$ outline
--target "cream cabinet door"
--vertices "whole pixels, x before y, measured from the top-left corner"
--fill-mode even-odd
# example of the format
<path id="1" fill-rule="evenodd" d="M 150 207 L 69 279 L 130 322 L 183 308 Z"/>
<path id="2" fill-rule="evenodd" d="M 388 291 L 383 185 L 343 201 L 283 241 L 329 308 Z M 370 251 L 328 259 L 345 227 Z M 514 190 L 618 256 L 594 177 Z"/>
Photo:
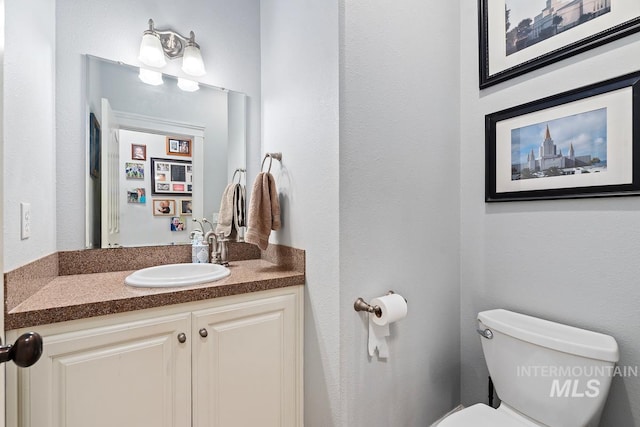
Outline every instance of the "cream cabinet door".
<path id="1" fill-rule="evenodd" d="M 193 329 L 193 427 L 297 427 L 302 425 L 301 396 L 301 377 L 302 367 L 300 333 L 301 329 L 300 291 L 294 288 L 291 293 L 194 312 Z"/>
<path id="2" fill-rule="evenodd" d="M 31 427 L 187 427 L 191 426 L 191 321 L 189 313 L 44 337 L 44 352 L 40 361 L 28 370 L 20 372 L 23 389 L 19 392 L 27 397 L 20 406 L 20 426 Z"/>

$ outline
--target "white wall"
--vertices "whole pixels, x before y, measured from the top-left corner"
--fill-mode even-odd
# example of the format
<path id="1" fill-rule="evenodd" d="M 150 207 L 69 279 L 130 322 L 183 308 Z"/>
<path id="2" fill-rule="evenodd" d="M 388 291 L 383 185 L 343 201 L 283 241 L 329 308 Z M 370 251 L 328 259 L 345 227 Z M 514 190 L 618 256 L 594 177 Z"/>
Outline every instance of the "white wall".
<path id="1" fill-rule="evenodd" d="M 247 110 L 246 96 L 240 93 L 228 92 L 228 143 L 227 162 L 228 180 L 234 179 L 246 186 L 247 182 L 247 174 L 243 173 L 241 177 L 234 178 L 234 171 L 244 165 L 246 170 L 247 158 L 247 147 L 245 143 L 247 132 L 245 119 Z M 208 201 L 205 197 L 204 206 L 204 212 L 210 219 L 210 213 L 219 211 L 220 201 L 213 201 L 207 206 Z"/>
<path id="2" fill-rule="evenodd" d="M 35 0 L 27 2 L 7 2 L 5 10 L 6 18 L 4 72 L 4 159 L 3 163 L 4 185 L 4 268 L 9 271 L 29 261 L 48 255 L 56 250 L 56 164 L 54 160 L 56 156 L 54 104 L 55 100 L 55 29 L 54 25 L 55 3 L 47 0 Z M 20 202 L 31 203 L 32 218 L 31 237 L 25 241 L 20 239 Z M 73 206 L 76 212 L 82 213 L 84 209 Z M 82 217 L 80 223 L 76 222 L 73 226 L 85 223 Z"/>
<path id="3" fill-rule="evenodd" d="M 617 339 L 621 352 L 620 365 L 640 366 L 640 338 L 638 334 L 640 291 L 638 284 L 640 249 L 640 230 L 638 226 L 640 203 L 639 197 L 521 202 L 484 204 L 484 116 L 490 113 L 637 70 L 640 53 L 640 35 L 634 35 L 480 92 L 478 88 L 477 19 L 476 2 L 461 2 L 461 158 L 461 307 L 462 401 L 466 404 L 486 400 L 486 369 L 478 336 L 475 331 L 477 312 L 491 308 L 502 307 L 610 334 Z M 615 378 L 601 426 L 625 426 L 640 425 L 640 380 L 633 378 Z"/>
<path id="4" fill-rule="evenodd" d="M 274 161 L 272 171 L 275 176 L 280 194 L 283 228 L 273 236 L 272 241 L 306 250 L 305 357 L 305 425 L 309 427 L 339 425 L 340 344 L 338 255 L 339 245 L 338 198 L 338 1 L 261 0 L 262 80 L 262 130 L 263 152 L 282 152 L 282 167 Z"/>
<path id="5" fill-rule="evenodd" d="M 5 0 L 0 0 L 0 81 L 4 81 L 4 67 L 5 47 Z M 4 128 L 5 130 L 4 113 L 4 83 L 0 88 L 0 164 L 4 165 L 3 161 L 5 148 L 4 143 L 5 139 Z M 4 175 L 0 173 L 0 202 L 0 217 L 4 218 L 4 187 L 3 185 L 6 179 Z M 0 234 L 0 272 L 4 272 L 4 232 Z M 0 390 L 0 416 L 4 419 L 5 409 L 5 394 L 4 390 Z M 0 300 L 5 301 L 4 285 L 0 290 Z M 0 329 L 4 332 L 4 315 L 0 317 Z M 4 371 L 0 373 L 0 383 L 5 383 Z"/>
<path id="6" fill-rule="evenodd" d="M 58 212 L 65 217 L 57 225 L 57 250 L 79 249 L 84 246 L 84 209 L 77 208 L 85 205 L 85 194 L 81 184 L 85 178 L 85 156 L 84 145 L 85 131 L 84 106 L 85 88 L 83 54 L 89 54 L 130 64 L 138 64 L 137 56 L 142 33 L 147 27 L 148 18 L 153 18 L 157 28 L 169 27 L 185 35 L 193 30 L 200 45 L 207 72 L 201 81 L 213 85 L 243 92 L 248 95 L 248 111 L 247 136 L 249 169 L 254 177 L 259 166 L 260 115 L 259 111 L 260 79 L 259 0 L 239 0 L 231 2 L 219 0 L 197 0 L 189 2 L 188 8 L 181 2 L 148 0 L 138 1 L 117 0 L 107 2 L 92 0 L 79 2 L 74 0 L 58 0 L 56 8 L 58 42 L 57 47 L 57 74 L 65 77 L 57 80 L 56 117 L 57 121 L 58 161 L 67 164 L 75 164 L 79 167 L 59 169 L 57 174 Z M 178 60 L 165 69 L 168 74 L 180 74 Z"/>
<path id="7" fill-rule="evenodd" d="M 458 157 L 459 153 L 459 55 L 457 29 L 459 2 L 439 2 L 436 14 L 432 3 L 418 0 L 395 2 L 357 0 L 345 2 L 341 32 L 340 149 L 340 278 L 342 402 L 345 426 L 427 426 L 459 403 L 459 179 Z M 408 299 L 408 318 L 391 326 L 390 357 L 386 362 L 367 357 L 367 316 L 354 312 L 352 304 L 359 295 L 368 300 L 392 289 Z"/>

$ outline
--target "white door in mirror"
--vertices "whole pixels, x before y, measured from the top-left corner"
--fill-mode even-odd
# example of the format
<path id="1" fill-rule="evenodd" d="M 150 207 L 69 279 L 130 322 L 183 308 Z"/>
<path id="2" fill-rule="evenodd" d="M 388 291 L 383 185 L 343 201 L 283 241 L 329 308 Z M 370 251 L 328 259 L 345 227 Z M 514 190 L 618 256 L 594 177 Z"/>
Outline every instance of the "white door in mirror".
<path id="1" fill-rule="evenodd" d="M 137 287 L 177 287 L 193 285 L 216 281 L 224 278 L 230 275 L 230 270 L 223 266 L 216 264 L 209 264 L 182 263 L 178 264 L 173 264 L 156 266 L 138 270 L 125 278 L 125 284 Z"/>

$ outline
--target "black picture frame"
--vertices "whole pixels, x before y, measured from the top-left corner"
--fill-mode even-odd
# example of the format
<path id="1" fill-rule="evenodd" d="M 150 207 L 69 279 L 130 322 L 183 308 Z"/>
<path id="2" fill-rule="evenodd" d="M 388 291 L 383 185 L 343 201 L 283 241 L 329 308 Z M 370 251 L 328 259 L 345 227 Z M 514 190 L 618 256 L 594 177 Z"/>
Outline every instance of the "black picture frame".
<path id="1" fill-rule="evenodd" d="M 640 12 L 632 11 L 633 16 L 623 16 L 612 26 L 590 24 L 593 31 L 586 38 L 576 34 L 575 38 L 569 37 L 562 41 L 554 40 L 554 35 L 547 38 L 540 42 L 542 52 L 529 58 L 525 58 L 514 65 L 509 65 L 497 70 L 491 70 L 491 59 L 495 54 L 499 58 L 507 58 L 506 47 L 501 54 L 497 42 L 501 32 L 503 47 L 507 44 L 506 9 L 506 0 L 478 0 L 479 50 L 479 88 L 483 89 L 551 64 L 640 31 Z M 505 13 L 505 25 L 490 25 L 490 22 L 496 22 L 489 17 L 493 13 Z M 567 34 L 575 28 L 588 21 L 583 21 L 567 30 Z M 510 29 L 517 27 L 519 23 L 512 23 Z M 494 39 L 497 43 L 491 43 Z"/>
<path id="2" fill-rule="evenodd" d="M 175 159 L 157 158 L 151 157 L 151 187 L 153 196 L 182 196 L 187 197 L 192 195 L 191 186 L 193 179 L 192 168 L 192 161 Z"/>
<path id="3" fill-rule="evenodd" d="M 485 202 L 493 202 L 640 195 L 640 71 L 573 90 L 487 115 L 485 119 Z M 553 140 L 554 128 L 563 132 L 562 142 Z M 573 153 L 574 144 L 586 151 Z M 596 154 L 605 149 L 604 159 Z M 538 143 L 538 154 L 533 147 Z"/>
<path id="4" fill-rule="evenodd" d="M 90 176 L 96 179 L 100 177 L 100 166 L 101 158 L 100 160 L 101 140 L 101 127 L 94 113 L 90 113 L 89 124 L 89 170 Z"/>

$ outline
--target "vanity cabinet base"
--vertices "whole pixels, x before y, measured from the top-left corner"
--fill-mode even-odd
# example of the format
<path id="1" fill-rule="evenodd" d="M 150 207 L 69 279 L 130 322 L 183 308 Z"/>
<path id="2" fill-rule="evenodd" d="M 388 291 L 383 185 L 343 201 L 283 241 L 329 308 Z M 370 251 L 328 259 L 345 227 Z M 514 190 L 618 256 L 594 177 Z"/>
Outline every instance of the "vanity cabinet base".
<path id="1" fill-rule="evenodd" d="M 44 351 L 41 360 L 29 369 L 7 366 L 7 427 L 111 427 L 115 426 L 158 427 L 229 427 L 242 426 L 293 427 L 302 425 L 302 286 L 285 288 L 100 318 L 37 327 L 44 340 Z M 7 332 L 8 340 L 19 335 L 23 330 Z"/>

